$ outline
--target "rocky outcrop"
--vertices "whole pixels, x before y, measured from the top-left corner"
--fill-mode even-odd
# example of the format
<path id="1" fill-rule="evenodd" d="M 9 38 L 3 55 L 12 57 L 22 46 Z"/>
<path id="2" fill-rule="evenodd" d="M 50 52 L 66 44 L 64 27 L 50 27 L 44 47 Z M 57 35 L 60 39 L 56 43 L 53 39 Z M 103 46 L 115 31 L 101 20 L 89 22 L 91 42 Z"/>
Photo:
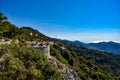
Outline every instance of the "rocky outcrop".
<path id="1" fill-rule="evenodd" d="M 63 76 L 63 80 L 76 80 L 77 78 L 77 73 L 64 64 L 57 60 L 56 58 L 52 57 L 48 59 L 50 60 L 49 61 L 58 68 L 58 70 Z"/>

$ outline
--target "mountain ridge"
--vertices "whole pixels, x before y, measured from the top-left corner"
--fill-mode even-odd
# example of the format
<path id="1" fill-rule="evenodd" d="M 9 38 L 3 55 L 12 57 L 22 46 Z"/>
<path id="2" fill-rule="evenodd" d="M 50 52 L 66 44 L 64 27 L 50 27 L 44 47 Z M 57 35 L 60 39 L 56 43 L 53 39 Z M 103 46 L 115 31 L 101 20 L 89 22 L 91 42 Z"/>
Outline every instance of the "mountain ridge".
<path id="1" fill-rule="evenodd" d="M 61 41 L 69 44 L 73 44 L 78 46 L 82 46 L 87 48 L 96 50 L 110 52 L 116 54 L 120 54 L 120 43 L 112 41 L 104 42 L 106 41 L 95 43 L 85 43 L 77 40 L 73 41 L 65 40 L 59 40 Z"/>

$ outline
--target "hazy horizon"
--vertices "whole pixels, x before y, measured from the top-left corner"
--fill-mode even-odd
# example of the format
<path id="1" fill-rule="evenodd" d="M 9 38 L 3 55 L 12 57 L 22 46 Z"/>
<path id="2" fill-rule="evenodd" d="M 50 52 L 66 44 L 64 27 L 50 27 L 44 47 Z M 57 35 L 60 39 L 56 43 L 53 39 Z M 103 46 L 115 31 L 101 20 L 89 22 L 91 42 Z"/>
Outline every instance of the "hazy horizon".
<path id="1" fill-rule="evenodd" d="M 119 0 L 74 0 L 76 1 L 70 0 L 35 0 L 37 1 L 29 0 L 22 0 L 18 1 L 14 0 L 8 1 L 10 0 L 1 0 L 0 3 L 0 11 L 4 13 L 8 18 L 8 20 L 14 24 L 19 27 L 26 26 L 28 26 L 38 30 L 39 31 L 44 34 L 51 37 L 56 38 L 71 40 L 78 40 L 84 42 L 90 42 L 109 41 L 113 41 L 120 42 L 120 36 L 119 38 L 120 32 L 120 4 Z"/>

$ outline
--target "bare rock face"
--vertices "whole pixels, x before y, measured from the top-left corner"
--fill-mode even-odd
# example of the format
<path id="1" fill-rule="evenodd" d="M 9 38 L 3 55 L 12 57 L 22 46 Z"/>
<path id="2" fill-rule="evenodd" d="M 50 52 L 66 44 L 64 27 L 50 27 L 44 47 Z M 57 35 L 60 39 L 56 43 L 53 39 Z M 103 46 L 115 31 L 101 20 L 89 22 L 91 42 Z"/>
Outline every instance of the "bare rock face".
<path id="1" fill-rule="evenodd" d="M 48 59 L 50 60 L 49 61 L 58 68 L 58 71 L 62 73 L 61 74 L 63 75 L 63 80 L 76 80 L 77 78 L 77 73 L 64 64 L 57 60 L 56 58 L 52 57 Z"/>

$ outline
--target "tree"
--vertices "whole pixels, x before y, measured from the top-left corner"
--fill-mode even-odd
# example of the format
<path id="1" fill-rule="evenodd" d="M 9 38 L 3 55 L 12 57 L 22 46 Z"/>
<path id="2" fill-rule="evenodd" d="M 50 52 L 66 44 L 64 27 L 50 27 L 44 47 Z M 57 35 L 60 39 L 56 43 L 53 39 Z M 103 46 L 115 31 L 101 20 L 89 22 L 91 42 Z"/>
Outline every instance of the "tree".
<path id="1" fill-rule="evenodd" d="M 0 14 L 0 22 L 4 22 L 2 21 L 7 20 L 7 18 L 1 11 Z"/>

